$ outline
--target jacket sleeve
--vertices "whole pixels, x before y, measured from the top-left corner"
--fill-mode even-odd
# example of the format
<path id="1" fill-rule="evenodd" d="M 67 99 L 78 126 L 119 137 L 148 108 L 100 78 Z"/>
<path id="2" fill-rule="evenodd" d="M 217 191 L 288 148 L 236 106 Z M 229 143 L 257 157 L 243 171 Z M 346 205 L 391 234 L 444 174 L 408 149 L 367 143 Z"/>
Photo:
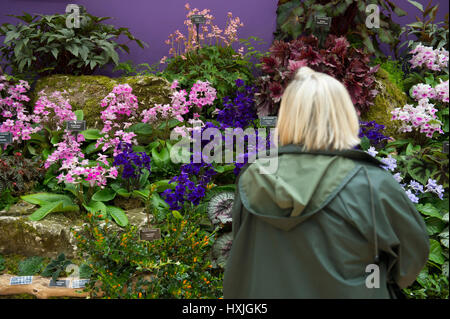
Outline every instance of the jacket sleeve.
<path id="1" fill-rule="evenodd" d="M 236 182 L 236 187 L 235 196 L 231 213 L 232 217 L 232 229 L 233 239 L 235 238 L 238 231 L 240 227 L 241 221 L 242 207 L 243 207 L 240 196 L 239 188 L 239 184 L 237 183 Z"/>
<path id="2" fill-rule="evenodd" d="M 388 255 L 388 276 L 401 288 L 405 288 L 412 284 L 427 262 L 429 254 L 429 239 L 424 221 L 422 217 L 397 181 L 390 176 L 385 175 L 379 189 L 377 190 L 379 210 L 382 214 L 377 215 L 377 233 L 380 234 L 380 250 Z"/>

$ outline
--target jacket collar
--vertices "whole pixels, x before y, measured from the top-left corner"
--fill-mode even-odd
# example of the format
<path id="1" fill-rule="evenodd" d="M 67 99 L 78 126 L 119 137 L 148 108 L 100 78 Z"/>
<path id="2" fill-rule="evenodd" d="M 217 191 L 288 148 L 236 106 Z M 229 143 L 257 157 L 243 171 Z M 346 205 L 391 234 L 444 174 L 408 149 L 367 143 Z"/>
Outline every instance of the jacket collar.
<path id="1" fill-rule="evenodd" d="M 283 146 L 278 148 L 278 155 L 285 154 L 308 154 L 317 155 L 340 156 L 348 158 L 355 160 L 367 162 L 376 165 L 384 165 L 383 163 L 374 157 L 364 151 L 353 149 L 339 151 L 335 150 L 314 150 L 308 151 L 304 150 L 303 145 L 298 145 L 291 144 Z"/>

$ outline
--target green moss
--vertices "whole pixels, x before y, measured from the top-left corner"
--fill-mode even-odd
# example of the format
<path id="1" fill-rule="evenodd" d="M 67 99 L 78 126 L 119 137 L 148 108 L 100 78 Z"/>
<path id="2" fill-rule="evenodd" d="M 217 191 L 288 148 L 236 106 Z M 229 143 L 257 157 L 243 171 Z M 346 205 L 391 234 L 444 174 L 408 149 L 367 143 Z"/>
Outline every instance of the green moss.
<path id="1" fill-rule="evenodd" d="M 381 67 L 376 74 L 376 88 L 378 93 L 374 100 L 374 105 L 369 110 L 369 111 L 362 115 L 362 120 L 367 121 L 374 121 L 385 126 L 385 131 L 386 135 L 396 138 L 401 138 L 402 134 L 398 132 L 398 128 L 402 125 L 399 121 L 391 121 L 392 116 L 391 111 L 398 107 L 403 107 L 407 102 L 407 96 L 397 85 L 390 80 L 388 72 Z"/>
<path id="2" fill-rule="evenodd" d="M 374 63 L 379 64 L 380 64 L 382 69 L 386 72 L 387 72 L 389 80 L 398 87 L 401 91 L 405 91 L 404 88 L 404 81 L 405 75 L 402 69 L 400 61 L 389 59 L 385 61 L 381 61 L 380 59 L 375 59 Z"/>
<path id="3" fill-rule="evenodd" d="M 42 78 L 37 81 L 33 95 L 32 103 L 35 103 L 38 97 L 38 93 L 43 90 L 48 94 L 50 94 L 55 91 L 65 91 L 73 110 L 83 110 L 87 126 L 93 128 L 102 128 L 102 122 L 99 117 L 103 109 L 100 105 L 102 99 L 109 94 L 116 85 L 128 83 L 133 89 L 133 93 L 137 96 L 139 103 L 139 112 L 156 104 L 164 104 L 170 102 L 169 96 L 170 96 L 169 82 L 162 78 L 151 75 L 115 78 L 111 78 L 104 76 L 83 76 L 61 75 L 55 75 Z"/>

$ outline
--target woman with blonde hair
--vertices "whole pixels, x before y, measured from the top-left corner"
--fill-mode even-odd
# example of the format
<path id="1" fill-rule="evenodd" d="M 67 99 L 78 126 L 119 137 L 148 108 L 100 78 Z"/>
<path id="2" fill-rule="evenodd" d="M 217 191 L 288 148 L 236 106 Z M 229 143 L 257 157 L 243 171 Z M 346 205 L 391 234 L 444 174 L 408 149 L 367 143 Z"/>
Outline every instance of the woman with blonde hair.
<path id="1" fill-rule="evenodd" d="M 340 82 L 328 75 L 314 71 L 303 66 L 283 93 L 276 130 L 280 146 L 278 150 L 278 170 L 273 174 L 262 174 L 260 168 L 263 164 L 258 160 L 247 165 L 238 176 L 236 194 L 233 209 L 233 242 L 224 277 L 224 298 L 394 298 L 394 288 L 404 288 L 413 283 L 428 259 L 429 243 L 424 221 L 400 185 L 389 172 L 380 167 L 382 163 L 365 152 L 353 149 L 359 144 L 359 127 L 357 115 L 348 92 Z"/>

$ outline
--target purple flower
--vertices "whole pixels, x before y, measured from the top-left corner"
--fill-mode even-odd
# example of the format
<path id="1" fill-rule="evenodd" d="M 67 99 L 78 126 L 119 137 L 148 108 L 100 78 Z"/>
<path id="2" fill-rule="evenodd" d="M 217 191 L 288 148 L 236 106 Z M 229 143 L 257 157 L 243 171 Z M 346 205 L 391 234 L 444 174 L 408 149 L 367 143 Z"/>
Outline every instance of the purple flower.
<path id="1" fill-rule="evenodd" d="M 380 166 L 386 170 L 394 171 L 397 166 L 397 162 L 395 158 L 391 158 L 393 157 L 390 155 L 387 156 L 389 157 L 381 159 L 381 162 L 386 165 Z"/>
<path id="2" fill-rule="evenodd" d="M 419 192 L 423 193 L 424 189 L 423 191 L 423 185 L 417 182 L 418 181 L 411 180 L 409 185 L 411 189 L 417 192 Z"/>
<path id="3" fill-rule="evenodd" d="M 441 200 L 443 199 L 444 189 L 442 185 L 438 185 L 436 180 L 434 180 L 430 178 L 429 180 L 428 178 L 428 182 L 426 186 L 426 191 L 428 192 L 436 193 Z"/>
<path id="4" fill-rule="evenodd" d="M 408 197 L 413 203 L 417 203 L 419 202 L 419 198 L 410 190 L 407 190 L 406 193 Z"/>
<path id="5" fill-rule="evenodd" d="M 397 173 L 393 175 L 394 179 L 398 182 L 400 183 L 401 182 L 403 178 L 402 179 L 401 173 Z"/>
<path id="6" fill-rule="evenodd" d="M 122 179 L 139 179 L 143 172 L 143 169 L 147 169 L 151 173 L 151 158 L 144 152 L 133 152 L 131 144 L 120 142 L 118 146 L 117 150 L 122 152 L 114 156 L 113 166 L 123 166 L 122 175 Z"/>

